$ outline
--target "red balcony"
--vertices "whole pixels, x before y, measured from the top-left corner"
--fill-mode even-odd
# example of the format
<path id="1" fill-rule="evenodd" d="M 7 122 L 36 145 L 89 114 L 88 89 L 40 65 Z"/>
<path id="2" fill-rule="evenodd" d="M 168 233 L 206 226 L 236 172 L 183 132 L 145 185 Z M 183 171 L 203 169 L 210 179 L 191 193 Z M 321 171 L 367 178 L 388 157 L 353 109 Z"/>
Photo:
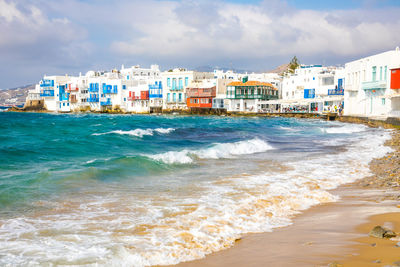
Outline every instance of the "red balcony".
<path id="1" fill-rule="evenodd" d="M 216 86 L 209 88 L 187 88 L 186 93 L 188 98 L 203 97 L 215 97 L 216 95 Z"/>
<path id="2" fill-rule="evenodd" d="M 187 98 L 187 106 L 190 108 L 212 108 L 212 97 L 207 97 L 203 98 Z"/>
<path id="3" fill-rule="evenodd" d="M 140 94 L 140 99 L 143 100 L 148 100 L 149 98 L 149 91 L 141 91 Z"/>
<path id="4" fill-rule="evenodd" d="M 77 86 L 73 86 L 70 84 L 69 83 L 66 89 L 66 91 L 70 92 L 79 91 L 79 87 Z"/>
<path id="5" fill-rule="evenodd" d="M 149 91 L 142 91 L 141 90 L 140 95 L 135 95 L 135 92 L 131 91 L 129 92 L 128 101 L 141 100 L 148 100 L 149 98 Z"/>

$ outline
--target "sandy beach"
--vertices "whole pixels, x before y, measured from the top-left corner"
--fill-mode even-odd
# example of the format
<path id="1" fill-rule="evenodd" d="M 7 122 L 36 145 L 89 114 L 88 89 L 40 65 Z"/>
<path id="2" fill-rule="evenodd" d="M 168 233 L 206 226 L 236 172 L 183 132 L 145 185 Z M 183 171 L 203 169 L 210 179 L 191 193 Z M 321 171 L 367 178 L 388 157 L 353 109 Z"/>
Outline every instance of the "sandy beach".
<path id="1" fill-rule="evenodd" d="M 250 234 L 237 241 L 233 248 L 218 252 L 200 260 L 179 264 L 178 266 L 314 266 L 400 266 L 400 247 L 395 246 L 400 240 L 399 236 L 391 239 L 382 239 L 368 236 L 369 232 L 376 226 L 380 225 L 400 233 L 400 194 L 399 190 L 400 168 L 400 132 L 394 128 L 392 139 L 385 144 L 392 147 L 394 151 L 383 158 L 374 160 L 370 164 L 370 168 L 373 175 L 353 183 L 342 186 L 331 192 L 340 197 L 340 201 L 316 206 L 295 217 L 292 225 L 277 229 L 270 233 Z M 373 127 L 378 126 L 370 123 L 368 125 Z"/>

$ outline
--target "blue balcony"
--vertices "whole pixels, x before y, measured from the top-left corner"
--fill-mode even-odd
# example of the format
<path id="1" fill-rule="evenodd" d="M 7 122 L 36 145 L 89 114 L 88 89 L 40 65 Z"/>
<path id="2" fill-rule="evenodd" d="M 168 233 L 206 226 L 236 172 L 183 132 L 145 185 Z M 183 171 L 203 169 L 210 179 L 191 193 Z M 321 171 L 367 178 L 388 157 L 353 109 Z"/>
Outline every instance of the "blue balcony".
<path id="1" fill-rule="evenodd" d="M 100 104 L 102 106 L 111 106 L 112 104 L 111 99 L 109 98 L 105 101 L 101 101 Z"/>
<path id="2" fill-rule="evenodd" d="M 315 89 L 304 89 L 304 98 L 306 99 L 310 99 L 315 98 Z"/>
<path id="3" fill-rule="evenodd" d="M 148 85 L 149 89 L 149 98 L 161 98 L 163 97 L 162 92 L 162 85 L 161 81 L 159 82 L 154 83 L 156 84 L 150 84 Z"/>
<path id="4" fill-rule="evenodd" d="M 386 89 L 387 85 L 387 82 L 385 81 L 372 81 L 368 82 L 363 82 L 362 85 L 362 89 L 365 90 L 373 90 Z"/>
<path id="5" fill-rule="evenodd" d="M 59 96 L 59 100 L 62 101 L 68 101 L 69 99 L 69 93 L 61 93 Z"/>
<path id="6" fill-rule="evenodd" d="M 344 95 L 344 89 L 329 89 L 328 91 L 328 95 Z"/>
<path id="7" fill-rule="evenodd" d="M 88 91 L 90 92 L 94 92 L 92 93 L 97 92 L 95 93 L 99 92 L 99 84 L 97 83 L 90 83 L 89 86 Z"/>
<path id="8" fill-rule="evenodd" d="M 108 85 L 103 84 L 103 89 L 102 87 L 103 94 L 117 94 L 118 92 L 117 86 L 115 84 L 114 86 Z"/>
<path id="9" fill-rule="evenodd" d="M 40 87 L 54 87 L 54 80 L 51 80 L 43 79 L 40 85 Z"/>
<path id="10" fill-rule="evenodd" d="M 89 97 L 88 99 L 87 97 L 87 102 L 94 103 L 98 103 L 99 102 L 99 98 L 97 97 Z"/>
<path id="11" fill-rule="evenodd" d="M 43 90 L 40 94 L 41 97 L 54 97 L 54 90 Z"/>

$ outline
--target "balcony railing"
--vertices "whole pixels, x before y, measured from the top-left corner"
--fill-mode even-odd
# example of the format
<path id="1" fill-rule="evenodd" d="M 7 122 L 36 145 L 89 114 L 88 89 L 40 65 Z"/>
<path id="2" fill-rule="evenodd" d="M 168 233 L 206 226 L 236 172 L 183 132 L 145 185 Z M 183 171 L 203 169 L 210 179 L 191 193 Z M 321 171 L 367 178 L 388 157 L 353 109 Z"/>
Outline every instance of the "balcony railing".
<path id="1" fill-rule="evenodd" d="M 114 88 L 114 89 L 107 88 L 103 88 L 103 94 L 117 94 L 118 92 L 118 90 Z"/>
<path id="2" fill-rule="evenodd" d="M 41 82 L 40 87 L 54 87 L 54 80 L 42 80 L 42 84 Z"/>
<path id="3" fill-rule="evenodd" d="M 387 82 L 385 81 L 372 81 L 368 82 L 363 82 L 362 85 L 362 89 L 365 90 L 383 89 L 386 89 L 387 85 Z"/>
<path id="4" fill-rule="evenodd" d="M 69 99 L 69 93 L 61 93 L 59 97 L 60 101 L 68 101 Z"/>
<path id="5" fill-rule="evenodd" d="M 344 90 L 342 89 L 328 89 L 328 95 L 344 95 Z"/>
<path id="6" fill-rule="evenodd" d="M 93 98 L 95 97 L 89 97 L 88 99 L 87 97 L 87 102 L 96 103 L 100 102 L 99 101 L 99 98 L 97 97 Z"/>
<path id="7" fill-rule="evenodd" d="M 228 99 L 258 99 L 265 100 L 274 99 L 278 99 L 278 96 L 274 95 L 253 95 L 249 94 L 245 95 L 229 95 L 229 94 L 225 97 Z"/>
<path id="8" fill-rule="evenodd" d="M 163 94 L 149 94 L 149 98 L 163 98 Z"/>
<path id="9" fill-rule="evenodd" d="M 216 95 L 216 87 L 211 87 L 213 88 L 188 88 L 187 91 L 187 97 L 215 97 Z"/>
<path id="10" fill-rule="evenodd" d="M 45 90 L 41 92 L 40 95 L 42 97 L 54 97 L 54 90 Z"/>
<path id="11" fill-rule="evenodd" d="M 107 99 L 106 101 L 101 101 L 100 104 L 102 106 L 108 106 L 112 105 L 111 99 Z"/>

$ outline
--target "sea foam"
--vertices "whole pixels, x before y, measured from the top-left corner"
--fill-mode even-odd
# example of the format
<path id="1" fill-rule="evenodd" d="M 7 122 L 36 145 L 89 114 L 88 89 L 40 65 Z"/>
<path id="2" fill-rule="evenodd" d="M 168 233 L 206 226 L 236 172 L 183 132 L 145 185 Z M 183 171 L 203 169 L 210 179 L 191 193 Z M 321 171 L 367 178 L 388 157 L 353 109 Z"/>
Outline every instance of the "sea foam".
<path id="1" fill-rule="evenodd" d="M 197 150 L 193 150 L 171 151 L 164 153 L 153 155 L 147 156 L 155 160 L 161 161 L 168 164 L 184 164 L 193 163 L 194 159 L 198 158 L 201 159 L 209 159 L 232 158 L 241 155 L 246 155 L 264 152 L 274 148 L 266 142 L 260 139 L 256 138 L 250 140 L 240 141 L 233 143 L 218 143 L 208 148 Z"/>
<path id="2" fill-rule="evenodd" d="M 116 130 L 104 133 L 93 133 L 92 135 L 96 136 L 109 134 L 113 134 L 126 135 L 135 136 L 141 138 L 144 136 L 152 136 L 155 132 L 161 134 L 168 134 L 176 130 L 173 128 L 158 128 L 156 129 L 137 129 L 125 131 L 123 130 Z"/>

